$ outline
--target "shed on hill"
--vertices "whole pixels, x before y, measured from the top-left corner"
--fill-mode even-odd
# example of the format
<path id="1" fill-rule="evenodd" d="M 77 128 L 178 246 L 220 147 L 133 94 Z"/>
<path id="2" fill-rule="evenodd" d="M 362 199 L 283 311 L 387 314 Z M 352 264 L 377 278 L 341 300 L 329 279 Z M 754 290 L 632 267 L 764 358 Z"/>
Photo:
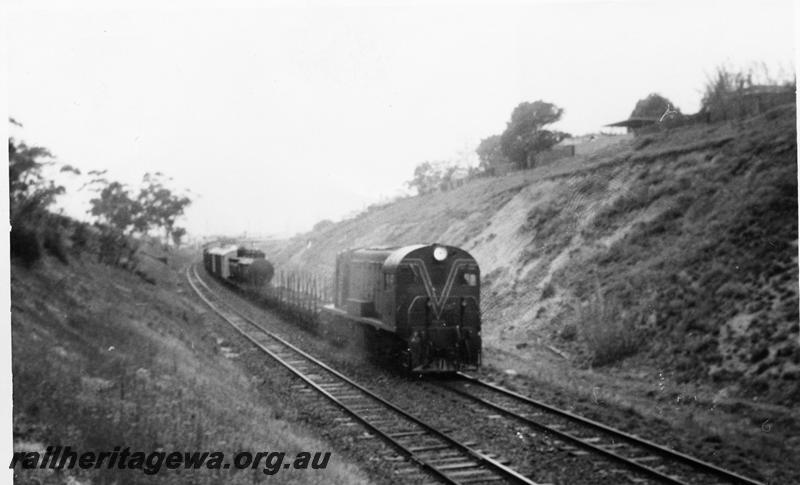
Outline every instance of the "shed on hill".
<path id="1" fill-rule="evenodd" d="M 648 131 L 656 125 L 668 118 L 681 117 L 680 111 L 665 97 L 657 93 L 652 93 L 637 102 L 628 119 L 607 125 L 609 127 L 622 127 L 627 128 L 628 133 L 637 134 L 644 131 Z"/>
<path id="2" fill-rule="evenodd" d="M 625 120 L 605 125 L 608 127 L 622 127 L 627 128 L 628 133 L 632 133 L 636 134 L 640 132 L 645 128 L 650 127 L 658 123 L 659 118 L 655 117 L 632 117 Z"/>

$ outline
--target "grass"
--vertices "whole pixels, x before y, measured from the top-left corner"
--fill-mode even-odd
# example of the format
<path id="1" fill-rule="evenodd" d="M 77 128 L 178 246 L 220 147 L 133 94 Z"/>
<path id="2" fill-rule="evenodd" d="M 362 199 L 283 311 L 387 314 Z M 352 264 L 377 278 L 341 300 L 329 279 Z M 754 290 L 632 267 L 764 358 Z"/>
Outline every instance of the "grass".
<path id="1" fill-rule="evenodd" d="M 200 315 L 170 287 L 179 275 L 163 273 L 156 286 L 145 284 L 130 273 L 76 257 L 68 267 L 46 258 L 33 270 L 12 266 L 12 316 L 14 424 L 18 442 L 70 445 L 73 449 L 96 450 L 125 446 L 147 452 L 158 450 L 217 450 L 225 452 L 279 450 L 290 456 L 302 450 L 325 450 L 331 448 L 280 417 L 286 412 L 280 402 L 264 402 L 263 396 L 231 361 L 214 353 L 215 343 Z M 253 483 L 264 479 L 262 468 L 245 471 L 165 471 L 148 477 L 140 471 L 94 470 L 73 472 L 77 479 L 103 483 L 122 482 L 151 483 Z M 365 478 L 351 466 L 334 458 L 326 471 L 280 472 L 280 483 L 361 483 Z M 50 476 L 44 471 L 20 472 L 20 477 L 42 480 Z"/>
<path id="2" fill-rule="evenodd" d="M 595 299 L 596 287 L 589 275 L 596 277 L 604 295 L 613 294 L 630 314 L 648 317 L 640 322 L 644 338 L 657 344 L 641 351 L 677 372 L 678 380 L 708 380 L 712 366 L 723 366 L 731 371 L 715 375 L 720 384 L 735 382 L 749 393 L 774 402 L 791 402 L 800 391 L 790 378 L 777 378 L 789 360 L 764 353 L 764 345 L 796 349 L 797 321 L 797 285 L 796 248 L 791 245 L 797 238 L 797 192 L 796 145 L 794 141 L 794 115 L 749 121 L 739 134 L 724 146 L 699 148 L 697 153 L 688 153 L 680 146 L 698 146 L 685 134 L 679 134 L 680 143 L 667 137 L 651 142 L 650 153 L 680 153 L 641 164 L 628 177 L 627 190 L 595 215 L 581 235 L 587 240 L 607 234 L 609 229 L 630 225 L 624 236 L 614 241 L 610 247 L 588 254 L 553 276 L 560 287 L 570 287 L 576 297 L 585 301 Z M 753 314 L 752 323 L 743 337 L 734 337 L 726 344 L 734 353 L 721 355 L 722 329 L 738 314 Z M 586 328 L 585 345 L 606 348 L 614 335 L 626 329 Z M 583 313 L 601 315 L 610 311 L 594 300 Z M 591 349 L 592 355 L 625 355 L 625 344 L 620 351 Z M 650 210 L 652 216 L 633 224 L 634 216 Z M 723 376 L 744 376 L 734 381 Z"/>
<path id="3" fill-rule="evenodd" d="M 603 296 L 598 289 L 596 294 L 586 302 L 575 309 L 575 318 L 574 325 L 581 340 L 589 352 L 589 364 L 595 367 L 609 365 L 635 354 L 642 346 L 640 337 L 634 329 L 632 316 L 622 308 L 618 301 Z M 564 330 L 561 335 L 566 339 L 575 338 L 570 335 L 572 331 Z"/>

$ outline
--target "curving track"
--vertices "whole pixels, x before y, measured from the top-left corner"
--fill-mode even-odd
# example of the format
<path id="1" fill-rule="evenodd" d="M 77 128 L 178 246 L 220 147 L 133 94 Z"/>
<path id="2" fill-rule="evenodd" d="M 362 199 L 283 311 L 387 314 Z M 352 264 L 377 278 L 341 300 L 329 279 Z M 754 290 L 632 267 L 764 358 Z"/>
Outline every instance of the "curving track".
<path id="1" fill-rule="evenodd" d="M 581 454 L 590 453 L 602 456 L 642 476 L 658 482 L 675 485 L 724 484 L 764 485 L 759 482 L 692 457 L 594 421 L 551 406 L 465 374 L 459 372 L 458 379 L 440 386 L 472 401 L 478 405 L 536 429 L 546 432 L 562 441 L 582 450 Z M 635 482 L 644 480 L 630 477 Z"/>
<path id="2" fill-rule="evenodd" d="M 443 483 L 460 484 L 503 482 L 536 485 L 534 482 L 484 453 L 473 448 L 471 444 L 461 442 L 409 414 L 390 402 L 373 393 L 265 328 L 257 322 L 243 315 L 217 297 L 211 289 L 201 280 L 194 265 L 187 269 L 186 276 L 191 287 L 206 304 L 244 337 L 303 381 L 311 389 L 324 397 L 395 449 L 398 454 L 415 465 L 403 471 L 413 479 L 421 472 Z"/>

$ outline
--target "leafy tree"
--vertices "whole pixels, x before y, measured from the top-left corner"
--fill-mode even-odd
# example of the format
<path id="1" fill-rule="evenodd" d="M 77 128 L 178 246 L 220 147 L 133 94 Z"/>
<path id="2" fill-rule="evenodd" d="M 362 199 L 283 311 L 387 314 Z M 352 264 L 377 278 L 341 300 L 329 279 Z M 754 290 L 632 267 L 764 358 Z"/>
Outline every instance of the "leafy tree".
<path id="1" fill-rule="evenodd" d="M 182 238 L 186 233 L 186 229 L 182 227 L 175 227 L 172 231 L 171 236 L 174 244 L 176 248 L 179 248 L 182 242 Z"/>
<path id="2" fill-rule="evenodd" d="M 778 95 L 774 99 L 778 104 L 789 101 L 796 90 L 796 77 L 783 73 L 772 74 L 766 64 L 761 63 L 739 68 L 725 65 L 718 66 L 713 74 L 707 78 L 701 102 L 701 113 L 705 114 L 711 122 L 726 119 L 733 119 L 754 114 L 771 103 L 759 100 L 755 112 L 751 102 L 747 101 L 746 94 L 754 90 L 773 95 Z M 780 96 L 782 92 L 786 97 Z"/>
<path id="3" fill-rule="evenodd" d="M 562 132 L 544 130 L 544 127 L 559 120 L 563 114 L 563 109 L 553 104 L 539 100 L 532 103 L 528 102 L 522 102 L 514 109 L 505 130 L 500 137 L 500 144 L 503 155 L 522 168 L 528 166 L 533 156 L 537 153 L 549 149 L 568 135 Z"/>
<path id="4" fill-rule="evenodd" d="M 451 188 L 454 181 L 454 175 L 458 172 L 460 167 L 454 165 L 448 165 L 443 167 L 442 171 L 440 172 L 441 176 L 439 182 L 439 190 L 445 191 Z"/>
<path id="5" fill-rule="evenodd" d="M 63 165 L 60 170 L 60 172 L 67 172 L 71 173 L 75 175 L 81 175 L 81 171 L 77 168 L 72 166 L 73 165 L 66 164 L 68 165 Z"/>
<path id="6" fill-rule="evenodd" d="M 416 166 L 412 180 L 408 181 L 407 184 L 410 188 L 416 189 L 418 194 L 422 195 L 434 192 L 440 187 L 442 176 L 441 170 L 436 164 L 426 161 Z"/>
<path id="7" fill-rule="evenodd" d="M 58 195 L 63 193 L 65 189 L 50 180 L 46 180 L 42 173 L 43 167 L 54 162 L 48 160 L 54 158 L 47 149 L 35 146 L 29 146 L 22 142 L 17 143 L 13 138 L 9 138 L 8 146 L 9 152 L 9 212 L 11 226 L 10 239 L 10 252 L 12 257 L 17 257 L 26 265 L 30 266 L 41 257 L 41 243 L 43 228 L 47 229 L 49 214 L 48 209 Z M 59 234 L 51 227 L 52 231 L 48 233 L 48 244 L 45 249 L 63 255 Z M 8 119 L 11 123 L 20 126 L 14 119 Z"/>
<path id="8" fill-rule="evenodd" d="M 94 186 L 98 196 L 90 201 L 91 205 L 90 213 L 96 217 L 102 233 L 100 259 L 113 264 L 120 264 L 123 260 L 133 270 L 136 266 L 136 255 L 139 245 L 138 241 L 132 236 L 138 234 L 146 237 L 151 230 L 160 229 L 164 231 L 164 244 L 172 243 L 179 247 L 186 230 L 174 225 L 191 201 L 188 197 L 176 195 L 165 186 L 162 173 L 145 174 L 142 185 L 135 198 L 125 185 L 115 181 L 111 183 L 103 177 L 105 171 L 93 171 L 88 173 L 96 177 L 88 183 Z"/>
<path id="9" fill-rule="evenodd" d="M 64 187 L 55 185 L 54 181 L 46 180 L 42 174 L 42 168 L 50 162 L 45 159 L 53 159 L 52 155 L 47 149 L 35 146 L 29 147 L 23 142 L 17 144 L 12 137 L 9 141 L 9 192 L 11 215 L 12 221 L 24 215 L 40 214 L 54 202 L 56 196 L 64 193 Z"/>
<path id="10" fill-rule="evenodd" d="M 135 198 L 127 188 L 119 182 L 110 182 L 101 176 L 88 183 L 95 186 L 99 196 L 91 200 L 92 207 L 90 211 L 101 223 L 108 225 L 130 236 L 136 233 L 147 236 L 152 229 L 163 229 L 165 241 L 170 241 L 176 228 L 175 223 L 191 202 L 188 197 L 174 194 L 166 185 L 160 172 L 144 174 L 143 184 Z M 95 171 L 89 173 L 96 176 L 105 173 Z M 186 234 L 183 229 L 179 238 Z"/>
<path id="11" fill-rule="evenodd" d="M 101 231 L 98 257 L 100 261 L 120 266 L 124 256 L 130 269 L 135 268 L 137 261 L 135 256 L 139 245 L 131 236 L 137 229 L 136 221 L 141 217 L 142 208 L 136 200 L 132 199 L 128 190 L 124 185 L 118 182 L 109 182 L 103 178 L 96 178 L 89 183 L 95 185 L 98 196 L 90 200 L 91 208 L 89 212 L 96 217 Z M 95 176 L 102 172 L 93 172 Z"/>
<path id="12" fill-rule="evenodd" d="M 146 173 L 143 178 L 144 187 L 140 190 L 137 201 L 143 209 L 143 213 L 135 222 L 138 231 L 147 234 L 151 228 L 161 228 L 164 232 L 165 241 L 169 241 L 175 228 L 175 222 L 192 202 L 188 197 L 176 195 L 165 186 L 162 173 L 156 172 L 154 173 Z"/>
<path id="13" fill-rule="evenodd" d="M 650 93 L 647 97 L 642 99 L 637 102 L 634 109 L 631 113 L 630 118 L 655 118 L 661 120 L 662 118 L 681 114 L 679 110 L 675 108 L 671 101 L 657 93 Z"/>
<path id="14" fill-rule="evenodd" d="M 443 161 L 431 162 L 427 161 L 420 164 L 415 167 L 414 178 L 406 183 L 410 188 L 416 189 L 418 194 L 422 195 L 438 191 L 445 191 L 453 188 L 457 185 L 459 181 L 468 179 L 477 175 L 480 170 L 476 167 L 466 167 L 454 161 Z"/>
<path id="15" fill-rule="evenodd" d="M 501 135 L 493 135 L 482 140 L 476 150 L 476 152 L 480 160 L 479 170 L 483 172 L 491 171 L 494 168 L 505 163 L 509 163 L 509 159 L 503 154 L 501 143 Z"/>
<path id="16" fill-rule="evenodd" d="M 118 182 L 107 182 L 103 180 L 106 184 L 100 188 L 98 197 L 90 200 L 91 208 L 89 212 L 97 218 L 101 224 L 110 226 L 127 235 L 131 235 L 138 228 L 136 224 L 144 210 L 137 200 L 132 199 L 124 185 Z"/>

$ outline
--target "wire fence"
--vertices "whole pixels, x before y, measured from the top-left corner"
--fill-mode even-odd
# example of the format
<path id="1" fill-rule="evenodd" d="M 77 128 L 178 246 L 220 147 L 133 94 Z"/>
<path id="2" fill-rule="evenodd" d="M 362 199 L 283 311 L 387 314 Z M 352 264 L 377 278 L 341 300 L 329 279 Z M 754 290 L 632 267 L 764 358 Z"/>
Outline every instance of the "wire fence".
<path id="1" fill-rule="evenodd" d="M 273 278 L 271 283 L 258 288 L 246 288 L 247 291 L 269 306 L 309 324 L 315 323 L 323 306 L 332 301 L 333 290 L 331 278 L 319 274 L 299 271 L 279 271 Z"/>

